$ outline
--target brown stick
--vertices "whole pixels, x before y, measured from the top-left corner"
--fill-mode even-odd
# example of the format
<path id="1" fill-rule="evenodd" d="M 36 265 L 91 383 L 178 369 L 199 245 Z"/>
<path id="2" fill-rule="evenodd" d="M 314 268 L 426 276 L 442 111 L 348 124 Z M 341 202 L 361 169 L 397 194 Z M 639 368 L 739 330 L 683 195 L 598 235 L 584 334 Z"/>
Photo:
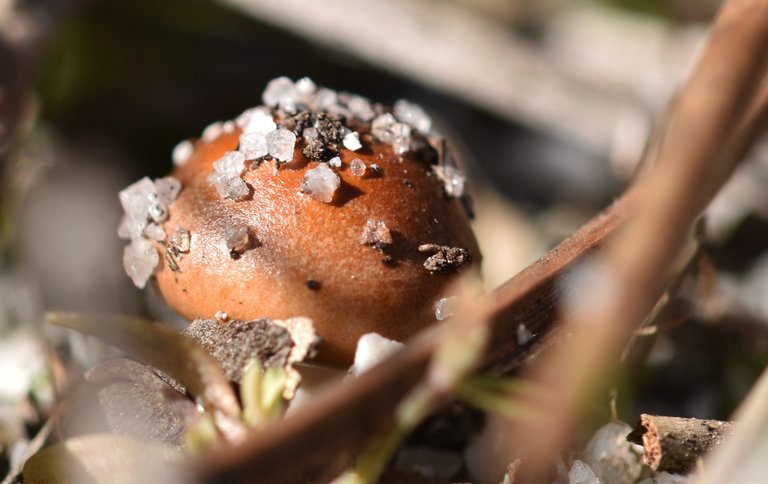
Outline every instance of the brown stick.
<path id="1" fill-rule="evenodd" d="M 654 165 L 646 178 L 635 186 L 642 200 L 637 210 L 594 262 L 594 282 L 580 288 L 575 315 L 567 323 L 579 336 L 552 354 L 535 371 L 534 380 L 557 396 L 546 403 L 542 413 L 552 417 L 545 421 L 527 421 L 514 440 L 525 443 L 530 456 L 528 463 L 531 480 L 541 480 L 551 458 L 567 441 L 583 401 L 597 385 L 661 294 L 677 255 L 684 244 L 691 224 L 730 175 L 739 160 L 733 157 L 747 149 L 742 145 L 751 135 L 734 135 L 740 130 L 750 133 L 742 124 L 765 71 L 768 37 L 768 0 L 731 0 L 725 3 L 716 19 L 708 42 L 694 71 L 675 104 L 668 129 Z"/>
<path id="2" fill-rule="evenodd" d="M 703 457 L 711 451 L 725 442 L 732 431 L 733 423 L 723 421 L 661 416 L 642 414 L 634 431 L 628 436 L 628 440 L 644 447 L 644 462 L 655 471 L 675 473 L 687 473 L 694 469 L 699 459 Z"/>

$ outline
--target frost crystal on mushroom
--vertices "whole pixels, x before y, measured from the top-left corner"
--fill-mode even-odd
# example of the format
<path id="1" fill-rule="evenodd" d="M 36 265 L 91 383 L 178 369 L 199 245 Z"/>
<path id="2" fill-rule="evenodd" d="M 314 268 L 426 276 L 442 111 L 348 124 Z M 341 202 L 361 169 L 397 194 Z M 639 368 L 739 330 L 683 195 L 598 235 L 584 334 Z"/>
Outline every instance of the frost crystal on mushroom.
<path id="1" fill-rule="evenodd" d="M 149 238 L 155 240 L 159 242 L 163 242 L 166 238 L 166 233 L 164 229 L 155 223 L 151 223 L 147 225 L 144 231 L 144 235 Z"/>
<path id="2" fill-rule="evenodd" d="M 383 142 L 391 144 L 394 150 L 397 154 L 402 154 L 409 150 L 410 143 L 411 127 L 405 124 L 397 122 L 396 118 L 391 113 L 385 113 L 375 118 L 372 122 L 372 126 L 371 131 L 376 138 Z"/>
<path id="3" fill-rule="evenodd" d="M 234 151 L 229 151 L 213 164 L 215 171 L 208 176 L 208 182 L 215 187 L 220 197 L 224 198 L 239 199 L 246 197 L 249 193 L 249 189 L 243 180 L 240 178 L 245 169 L 245 163 L 246 159 L 243 153 Z"/>
<path id="4" fill-rule="evenodd" d="M 340 179 L 338 175 L 332 171 L 328 164 L 323 163 L 314 168 L 306 171 L 301 184 L 301 191 L 308 194 L 317 200 L 329 203 L 333 200 L 333 197 L 340 184 Z"/>
<path id="5" fill-rule="evenodd" d="M 294 149 L 296 141 L 296 135 L 292 132 L 286 129 L 281 128 L 266 135 L 266 141 L 269 154 L 280 162 L 287 162 L 293 160 Z"/>
<path id="6" fill-rule="evenodd" d="M 132 280 L 137 287 L 144 288 L 148 280 L 159 262 L 159 255 L 153 243 L 147 239 L 143 238 L 137 238 L 132 240 L 130 244 L 125 247 L 123 255 L 123 262 L 126 273 Z"/>
<path id="7" fill-rule="evenodd" d="M 407 124 L 423 134 L 428 134 L 431 128 L 432 122 L 431 118 L 426 113 L 419 105 L 403 100 L 398 100 L 394 106 L 394 110 L 395 114 L 400 121 Z"/>
<path id="8" fill-rule="evenodd" d="M 194 147 L 192 143 L 188 139 L 180 142 L 173 148 L 172 155 L 172 160 L 175 166 L 183 166 L 189 159 L 193 153 Z"/>
<path id="9" fill-rule="evenodd" d="M 265 135 L 259 132 L 249 132 L 241 135 L 239 139 L 239 144 L 238 151 L 243 154 L 246 160 L 255 160 L 265 156 L 268 154 L 267 144 Z"/>
<path id="10" fill-rule="evenodd" d="M 223 127 L 223 122 L 218 121 L 208 125 L 204 130 L 201 137 L 203 141 L 208 142 L 212 141 L 220 136 L 224 132 Z"/>
<path id="11" fill-rule="evenodd" d="M 228 151 L 219 160 L 215 161 L 213 165 L 215 174 L 234 176 L 239 176 L 245 171 L 245 157 L 242 153 L 235 151 Z"/>
<path id="12" fill-rule="evenodd" d="M 271 114 L 267 108 L 263 107 L 256 107 L 244 111 L 236 120 L 236 125 L 241 128 L 243 133 L 258 133 L 265 135 L 275 130 L 277 127 Z"/>
<path id="13" fill-rule="evenodd" d="M 353 175 L 360 177 L 364 176 L 366 171 L 366 166 L 364 162 L 360 158 L 356 158 L 351 161 L 350 166 L 351 172 L 352 170 Z"/>
<path id="14" fill-rule="evenodd" d="M 362 145 L 359 139 L 359 133 L 355 132 L 349 132 L 344 136 L 343 140 L 343 144 L 345 148 L 351 151 L 356 151 L 362 148 Z"/>
<path id="15" fill-rule="evenodd" d="M 120 191 L 118 196 L 125 213 L 118 231 L 118 235 L 131 241 L 124 249 L 123 261 L 126 272 L 131 278 L 137 287 L 143 288 L 159 261 L 159 255 L 154 245 L 149 238 L 160 242 L 166 239 L 166 233 L 158 224 L 162 222 L 168 218 L 168 207 L 178 196 L 182 188 L 180 181 L 172 177 L 165 177 L 152 181 L 147 176 Z"/>
<path id="16" fill-rule="evenodd" d="M 290 111 L 295 110 L 295 87 L 293 82 L 287 77 L 279 77 L 270 81 L 263 92 L 262 97 L 264 104 L 270 107 L 278 107 Z"/>
<path id="17" fill-rule="evenodd" d="M 466 177 L 463 172 L 454 166 L 446 165 L 434 165 L 432 168 L 435 174 L 444 184 L 444 192 L 450 197 L 458 198 L 463 196 L 465 191 Z"/>
<path id="18" fill-rule="evenodd" d="M 240 200 L 246 198 L 250 192 L 248 186 L 240 176 L 233 176 L 232 177 L 222 178 L 218 179 L 215 185 L 218 193 L 223 198 L 227 198 L 235 200 Z"/>
<path id="19" fill-rule="evenodd" d="M 339 101 L 346 105 L 349 112 L 355 117 L 363 121 L 370 121 L 375 116 L 375 112 L 372 107 L 370 100 L 362 96 L 357 95 L 345 92 L 339 93 Z"/>
<path id="20" fill-rule="evenodd" d="M 150 219 L 158 224 L 168 218 L 168 205 L 178 196 L 181 186 L 179 181 L 171 177 L 160 178 L 153 183 L 147 176 L 119 192 L 119 198 L 125 213 L 124 218 L 118 230 L 120 236 L 127 239 L 134 239 L 142 236 L 145 228 Z"/>

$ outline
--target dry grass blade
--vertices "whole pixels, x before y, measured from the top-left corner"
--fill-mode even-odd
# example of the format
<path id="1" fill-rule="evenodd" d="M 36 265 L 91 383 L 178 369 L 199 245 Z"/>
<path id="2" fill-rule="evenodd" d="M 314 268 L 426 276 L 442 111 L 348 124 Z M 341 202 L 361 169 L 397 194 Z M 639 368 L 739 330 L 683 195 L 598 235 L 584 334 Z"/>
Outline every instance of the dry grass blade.
<path id="1" fill-rule="evenodd" d="M 134 317 L 106 315 L 92 315 L 69 313 L 48 313 L 47 318 L 50 323 L 69 328 L 94 336 L 160 369 L 179 381 L 194 395 L 201 397 L 206 407 L 217 415 L 223 415 L 228 422 L 236 420 L 240 413 L 238 400 L 229 382 L 215 360 L 203 349 L 192 340 L 167 327 Z"/>

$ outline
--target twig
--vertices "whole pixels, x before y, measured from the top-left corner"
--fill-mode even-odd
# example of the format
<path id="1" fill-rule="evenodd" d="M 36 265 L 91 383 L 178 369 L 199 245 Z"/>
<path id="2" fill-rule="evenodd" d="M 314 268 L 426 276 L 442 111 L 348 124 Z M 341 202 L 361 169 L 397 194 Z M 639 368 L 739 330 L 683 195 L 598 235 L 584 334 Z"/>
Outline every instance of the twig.
<path id="1" fill-rule="evenodd" d="M 723 421 L 661 416 L 642 414 L 636 427 L 628 437 L 628 440 L 644 447 L 644 462 L 655 471 L 675 473 L 685 473 L 693 471 L 699 459 L 724 443 L 732 431 L 733 423 Z"/>
<path id="2" fill-rule="evenodd" d="M 732 0 L 725 3 L 715 21 L 710 38 L 690 79 L 677 100 L 664 141 L 659 148 L 657 159 L 647 176 L 633 188 L 641 198 L 637 211 L 591 266 L 594 279 L 580 289 L 574 316 L 568 320 L 569 327 L 579 330 L 576 339 L 543 362 L 536 371 L 534 378 L 557 395 L 557 400 L 546 402 L 550 419 L 545 422 L 527 422 L 518 440 L 526 443 L 531 455 L 529 472 L 534 476 L 541 476 L 550 458 L 566 441 L 581 403 L 595 386 L 657 300 L 668 278 L 669 270 L 685 241 L 691 224 L 730 175 L 754 135 L 755 116 L 747 110 L 764 74 L 768 52 L 764 47 L 768 41 L 768 0 Z"/>

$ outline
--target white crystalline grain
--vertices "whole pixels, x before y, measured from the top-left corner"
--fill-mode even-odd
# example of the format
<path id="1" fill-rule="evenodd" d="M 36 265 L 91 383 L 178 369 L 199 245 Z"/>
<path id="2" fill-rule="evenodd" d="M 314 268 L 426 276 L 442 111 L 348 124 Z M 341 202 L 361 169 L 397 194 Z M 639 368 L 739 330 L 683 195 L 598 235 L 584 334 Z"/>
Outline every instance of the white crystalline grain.
<path id="1" fill-rule="evenodd" d="M 438 300 L 435 306 L 435 316 L 436 320 L 441 321 L 449 317 L 454 315 L 454 308 L 456 297 L 452 296 L 453 297 L 442 298 Z"/>
<path id="2" fill-rule="evenodd" d="M 353 175 L 360 177 L 364 176 L 366 172 L 366 164 L 360 158 L 356 158 L 351 161 L 350 166 L 351 172 L 352 170 Z"/>
<path id="3" fill-rule="evenodd" d="M 404 347 L 403 343 L 388 339 L 376 333 L 369 333 L 360 337 L 358 341 L 353 365 L 349 370 L 353 375 L 358 376 L 367 371 L 391 354 L 399 349 Z"/>
<path id="4" fill-rule="evenodd" d="M 333 90 L 326 88 L 318 88 L 312 99 L 311 103 L 315 109 L 328 112 L 334 113 L 339 110 L 338 99 L 338 94 Z"/>
<path id="5" fill-rule="evenodd" d="M 223 198 L 240 199 L 245 197 L 249 194 L 249 190 L 241 176 L 245 169 L 245 155 L 239 152 L 231 151 L 226 153 L 220 159 L 214 162 L 214 172 L 208 176 L 208 183 L 215 187 L 219 196 Z"/>
<path id="6" fill-rule="evenodd" d="M 262 97 L 264 104 L 270 107 L 278 107 L 287 111 L 292 112 L 296 110 L 296 104 L 298 100 L 298 92 L 294 83 L 288 77 L 280 77 L 270 81 L 263 92 Z"/>
<path id="7" fill-rule="evenodd" d="M 351 151 L 356 151 L 362 148 L 362 145 L 359 139 L 359 133 L 355 132 L 351 132 L 344 135 L 342 143 L 345 148 Z"/>
<path id="8" fill-rule="evenodd" d="M 138 181 L 119 192 L 119 198 L 125 214 L 118 229 L 118 235 L 123 238 L 134 239 L 143 237 L 149 220 L 159 224 L 168 218 L 168 206 L 178 195 L 181 189 L 181 183 L 173 177 L 165 177 L 152 182 L 147 176 Z M 159 237 L 159 232 L 153 231 L 155 237 Z"/>
<path id="9" fill-rule="evenodd" d="M 193 144 L 189 140 L 185 140 L 180 142 L 173 148 L 172 155 L 172 159 L 175 166 L 182 166 L 186 164 L 189 159 L 193 154 L 194 148 Z"/>
<path id="10" fill-rule="evenodd" d="M 316 92 L 317 86 L 311 78 L 307 77 L 304 77 L 295 82 L 295 89 L 299 96 L 303 100 L 307 99 Z"/>
<path id="11" fill-rule="evenodd" d="M 250 191 L 247 185 L 241 177 L 238 176 L 228 177 L 229 178 L 220 179 L 216 185 L 217 191 L 222 198 L 227 198 L 237 200 L 245 198 L 249 195 Z"/>
<path id="12" fill-rule="evenodd" d="M 132 218 L 125 214 L 122 218 L 117 232 L 119 237 L 124 239 L 131 240 L 138 237 L 141 237 L 147 224 L 146 218 L 142 219 L 138 219 Z"/>
<path id="13" fill-rule="evenodd" d="M 394 116 L 388 112 L 375 118 L 372 122 L 372 134 L 381 141 L 392 145 L 394 150 L 398 154 L 404 153 L 409 150 L 410 142 L 410 135 L 411 129 L 408 125 L 398 122 Z"/>
<path id="14" fill-rule="evenodd" d="M 177 198 L 181 190 L 182 186 L 180 181 L 173 177 L 169 176 L 167 177 L 163 177 L 155 180 L 154 185 L 158 202 L 164 204 L 166 207 Z"/>
<path id="15" fill-rule="evenodd" d="M 338 168 L 342 166 L 342 162 L 340 157 L 336 156 L 336 157 L 331 158 L 328 162 L 329 165 L 334 168 Z"/>
<path id="16" fill-rule="evenodd" d="M 287 162 L 293 159 L 296 137 L 294 133 L 286 129 L 281 128 L 268 134 L 266 137 L 267 146 L 269 154 L 280 162 Z"/>
<path id="17" fill-rule="evenodd" d="M 166 238 L 166 233 L 164 229 L 160 226 L 154 223 L 149 223 L 144 230 L 144 235 L 151 239 L 155 240 L 159 242 L 163 242 Z"/>
<path id="18" fill-rule="evenodd" d="M 464 196 L 466 181 L 466 177 L 463 172 L 454 166 L 446 165 L 433 165 L 432 169 L 438 178 L 443 181 L 445 193 L 450 197 L 458 198 Z"/>
<path id="19" fill-rule="evenodd" d="M 265 135 L 275 130 L 277 126 L 271 114 L 267 108 L 261 107 L 256 107 L 244 111 L 236 120 L 237 126 L 241 127 L 243 133 L 258 133 Z"/>
<path id="20" fill-rule="evenodd" d="M 239 139 L 239 144 L 238 151 L 243 154 L 246 160 L 255 160 L 265 156 L 268 154 L 267 144 L 265 135 L 259 132 L 248 132 L 241 135 Z"/>
<path id="21" fill-rule="evenodd" d="M 347 106 L 348 111 L 355 117 L 363 121 L 370 121 L 375 116 L 375 112 L 372 107 L 370 100 L 364 97 L 346 92 L 339 93 L 339 101 Z"/>
<path id="22" fill-rule="evenodd" d="M 147 219 L 148 213 L 150 202 L 150 197 L 156 194 L 154 184 L 147 176 L 143 178 L 123 189 L 118 195 L 125 214 L 129 217 L 137 219 Z"/>
<path id="23" fill-rule="evenodd" d="M 155 185 L 148 177 L 144 177 L 119 192 L 119 199 L 123 208 L 125 215 L 118 231 L 119 235 L 124 238 L 133 239 L 142 236 L 144 229 L 148 222 L 150 206 L 155 201 L 156 197 Z"/>
<path id="24" fill-rule="evenodd" d="M 223 123 L 219 121 L 210 124 L 204 129 L 201 137 L 203 141 L 208 142 L 212 141 L 220 136 L 223 132 Z"/>
<path id="25" fill-rule="evenodd" d="M 431 129 L 432 121 L 429 115 L 419 105 L 403 100 L 398 100 L 394 106 L 394 110 L 395 114 L 400 121 L 407 124 L 418 131 L 424 134 L 428 134 Z"/>
<path id="26" fill-rule="evenodd" d="M 144 288 L 148 280 L 159 262 L 159 256 L 157 250 L 152 242 L 144 238 L 138 238 L 131 241 L 131 243 L 125 247 L 123 255 L 123 263 L 126 272 L 133 282 L 139 288 Z"/>
<path id="27" fill-rule="evenodd" d="M 338 188 L 340 184 L 340 179 L 338 175 L 332 171 L 327 164 L 323 163 L 314 168 L 307 171 L 303 178 L 301 186 L 301 191 L 308 194 L 317 200 L 329 203 L 333 200 L 334 193 Z"/>
<path id="28" fill-rule="evenodd" d="M 234 176 L 240 176 L 245 170 L 245 157 L 242 153 L 235 151 L 228 151 L 219 160 L 215 161 L 213 165 L 215 174 Z"/>

